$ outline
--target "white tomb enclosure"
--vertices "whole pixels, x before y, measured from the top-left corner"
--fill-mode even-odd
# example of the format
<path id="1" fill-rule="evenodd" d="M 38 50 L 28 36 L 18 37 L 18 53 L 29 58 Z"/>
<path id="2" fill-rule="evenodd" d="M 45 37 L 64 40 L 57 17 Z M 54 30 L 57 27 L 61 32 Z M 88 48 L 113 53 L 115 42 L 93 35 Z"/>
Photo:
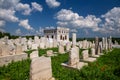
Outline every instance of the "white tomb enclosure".
<path id="1" fill-rule="evenodd" d="M 49 39 L 56 39 L 58 43 L 59 42 L 64 41 L 64 42 L 68 42 L 69 40 L 69 28 L 59 27 L 55 28 L 44 29 L 44 37 L 48 38 Z"/>
<path id="2" fill-rule="evenodd" d="M 93 62 L 97 59 L 95 58 L 89 57 L 88 50 L 84 50 L 82 53 L 83 57 L 83 61 L 92 62 Z"/>

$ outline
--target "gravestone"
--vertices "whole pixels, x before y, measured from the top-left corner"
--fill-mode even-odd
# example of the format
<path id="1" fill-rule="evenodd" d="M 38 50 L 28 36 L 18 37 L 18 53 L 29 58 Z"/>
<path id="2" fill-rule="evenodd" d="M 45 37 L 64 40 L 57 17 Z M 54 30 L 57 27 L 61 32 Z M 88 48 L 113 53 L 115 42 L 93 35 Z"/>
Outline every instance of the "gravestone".
<path id="1" fill-rule="evenodd" d="M 30 80 L 50 80 L 52 77 L 52 73 L 51 62 L 51 58 L 50 57 L 46 57 L 42 56 L 43 57 L 39 57 L 32 59 L 30 69 Z"/>
<path id="2" fill-rule="evenodd" d="M 38 51 L 33 51 L 30 55 L 30 59 L 32 59 L 40 56 L 38 56 Z"/>
<path id="3" fill-rule="evenodd" d="M 64 46 L 60 44 L 59 47 L 58 52 L 61 54 L 65 53 L 64 48 Z"/>
<path id="4" fill-rule="evenodd" d="M 53 51 L 52 50 L 48 50 L 47 52 L 47 56 L 53 56 Z"/>
<path id="5" fill-rule="evenodd" d="M 72 46 L 76 46 L 76 33 L 72 33 Z"/>
<path id="6" fill-rule="evenodd" d="M 108 50 L 108 41 L 106 37 L 105 40 L 105 50 Z"/>
<path id="7" fill-rule="evenodd" d="M 79 69 L 80 69 L 84 66 L 88 65 L 88 63 L 80 62 L 79 59 L 79 48 L 75 46 L 72 48 L 71 49 L 69 55 L 69 61 L 66 63 L 62 63 L 61 65 L 68 68 Z"/>
<path id="8" fill-rule="evenodd" d="M 0 56 L 2 56 L 2 49 L 0 45 Z"/>
<path id="9" fill-rule="evenodd" d="M 66 51 L 70 51 L 71 47 L 71 43 L 69 41 L 66 45 Z"/>
<path id="10" fill-rule="evenodd" d="M 84 50 L 82 53 L 83 57 L 83 61 L 92 62 L 94 62 L 96 59 L 97 58 L 89 57 L 88 50 Z"/>
<path id="11" fill-rule="evenodd" d="M 92 56 L 96 55 L 95 54 L 95 50 L 96 49 L 92 48 L 91 49 Z"/>
<path id="12" fill-rule="evenodd" d="M 8 45 L 4 44 L 0 44 L 1 50 L 1 56 L 11 55 L 9 54 L 10 52 Z"/>
<path id="13" fill-rule="evenodd" d="M 22 46 L 20 45 L 16 45 L 16 52 L 14 53 L 18 54 L 22 54 L 23 53 L 22 48 Z"/>
<path id="14" fill-rule="evenodd" d="M 88 50 L 84 50 L 82 53 L 83 57 L 83 60 L 87 59 L 89 57 Z"/>
<path id="15" fill-rule="evenodd" d="M 72 66 L 73 65 L 77 64 L 79 61 L 79 48 L 75 46 L 72 48 L 71 49 L 69 55 L 69 60 L 68 65 Z"/>
<path id="16" fill-rule="evenodd" d="M 102 50 L 105 50 L 105 38 L 103 36 L 102 41 Z"/>
<path id="17" fill-rule="evenodd" d="M 99 44 L 99 38 L 97 36 L 95 39 L 95 54 L 98 54 L 98 50 Z"/>
<path id="18" fill-rule="evenodd" d="M 35 50 L 33 49 L 37 50 L 38 48 L 38 44 L 32 44 L 32 49 Z"/>
<path id="19" fill-rule="evenodd" d="M 42 49 L 45 49 L 45 44 L 44 43 L 40 43 L 39 47 Z"/>

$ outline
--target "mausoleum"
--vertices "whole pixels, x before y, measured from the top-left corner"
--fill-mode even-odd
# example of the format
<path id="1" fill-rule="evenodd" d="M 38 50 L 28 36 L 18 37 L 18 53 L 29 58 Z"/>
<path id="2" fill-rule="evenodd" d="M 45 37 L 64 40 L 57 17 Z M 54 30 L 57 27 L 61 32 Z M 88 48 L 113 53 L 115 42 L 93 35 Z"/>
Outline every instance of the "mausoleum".
<path id="1" fill-rule="evenodd" d="M 44 29 L 44 37 L 48 38 L 48 39 L 52 38 L 50 39 L 56 39 L 59 43 L 60 41 L 64 41 L 68 42 L 69 40 L 69 28 L 59 27 L 55 28 L 52 28 Z"/>

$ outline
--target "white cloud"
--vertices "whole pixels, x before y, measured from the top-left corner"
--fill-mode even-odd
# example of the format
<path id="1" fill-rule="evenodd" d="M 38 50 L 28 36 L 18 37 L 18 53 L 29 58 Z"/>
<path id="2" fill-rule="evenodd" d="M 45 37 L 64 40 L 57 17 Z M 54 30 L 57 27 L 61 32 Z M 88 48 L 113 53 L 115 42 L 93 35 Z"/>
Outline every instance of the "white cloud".
<path id="1" fill-rule="evenodd" d="M 16 22 L 20 20 L 15 16 L 15 10 L 9 9 L 10 10 L 5 9 L 1 9 L 0 7 L 0 19 L 6 21 Z"/>
<path id="2" fill-rule="evenodd" d="M 21 20 L 19 24 L 19 26 L 21 26 L 28 30 L 33 30 L 33 29 L 29 24 L 29 23 L 28 19 L 24 20 Z"/>
<path id="3" fill-rule="evenodd" d="M 5 21 L 1 20 L 0 21 L 0 27 L 4 26 L 5 25 Z"/>
<path id="4" fill-rule="evenodd" d="M 31 5 L 27 4 L 20 3 L 15 6 L 17 7 L 15 7 L 17 11 L 23 11 L 22 14 L 25 15 L 30 15 L 30 14 L 32 10 L 30 7 L 30 6 Z"/>
<path id="5" fill-rule="evenodd" d="M 77 32 L 77 30 L 75 29 L 70 29 L 70 32 Z"/>
<path id="6" fill-rule="evenodd" d="M 18 35 L 21 35 L 22 33 L 20 29 L 18 29 L 14 32 Z"/>
<path id="7" fill-rule="evenodd" d="M 12 9 L 18 4 L 20 0 L 0 0 L 0 8 L 5 9 Z"/>
<path id="8" fill-rule="evenodd" d="M 47 5 L 51 8 L 59 7 L 60 6 L 60 2 L 59 2 L 55 0 L 46 0 Z"/>
<path id="9" fill-rule="evenodd" d="M 106 14 L 102 15 L 102 18 L 106 19 L 105 20 L 104 24 L 102 24 L 102 27 L 100 29 L 101 32 L 112 33 L 117 33 L 115 34 L 120 33 L 120 7 L 114 7 L 114 8 L 107 12 Z"/>
<path id="10" fill-rule="evenodd" d="M 72 25 L 72 27 L 83 28 L 90 28 L 94 30 L 98 28 L 98 24 L 102 21 L 101 20 L 100 18 L 97 18 L 93 15 L 88 15 L 88 16 L 84 18 L 83 16 L 79 16 L 79 14 L 78 13 L 74 13 L 73 11 L 65 9 L 60 10 L 57 14 L 56 17 L 57 21 L 58 20 L 57 24 L 60 26 L 67 26 L 71 27 Z"/>
<path id="11" fill-rule="evenodd" d="M 32 7 L 33 9 L 41 12 L 43 9 L 41 5 L 35 2 L 30 3 L 32 4 Z"/>

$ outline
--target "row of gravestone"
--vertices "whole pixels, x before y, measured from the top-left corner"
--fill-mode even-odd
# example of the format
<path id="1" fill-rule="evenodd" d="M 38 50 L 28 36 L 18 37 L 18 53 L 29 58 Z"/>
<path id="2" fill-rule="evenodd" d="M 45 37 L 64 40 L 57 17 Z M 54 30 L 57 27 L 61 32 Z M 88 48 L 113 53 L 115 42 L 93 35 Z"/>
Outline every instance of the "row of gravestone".
<path id="1" fill-rule="evenodd" d="M 54 80 L 54 78 L 52 76 L 51 60 L 51 58 L 49 57 L 43 57 L 45 56 L 38 57 L 38 51 L 33 51 L 30 55 L 30 57 L 32 61 L 31 60 L 30 71 L 30 80 Z M 88 65 L 88 63 L 85 63 L 88 62 L 92 62 L 96 60 L 96 58 L 100 56 L 101 55 L 103 54 L 101 53 L 95 54 L 95 49 L 93 48 L 91 48 L 91 56 L 89 55 L 88 50 L 86 50 L 82 51 L 82 55 L 83 59 L 81 60 L 80 61 L 79 51 L 80 53 L 79 49 L 80 51 L 79 47 L 75 46 L 74 46 L 69 50 L 71 51 L 67 54 L 69 54 L 69 58 L 68 62 L 64 63 L 61 64 L 61 65 L 66 67 L 80 69 L 84 66 Z M 49 56 L 53 55 L 53 51 L 52 50 L 49 50 L 45 53 L 48 54 Z M 85 62 L 83 61 L 87 61 Z"/>

